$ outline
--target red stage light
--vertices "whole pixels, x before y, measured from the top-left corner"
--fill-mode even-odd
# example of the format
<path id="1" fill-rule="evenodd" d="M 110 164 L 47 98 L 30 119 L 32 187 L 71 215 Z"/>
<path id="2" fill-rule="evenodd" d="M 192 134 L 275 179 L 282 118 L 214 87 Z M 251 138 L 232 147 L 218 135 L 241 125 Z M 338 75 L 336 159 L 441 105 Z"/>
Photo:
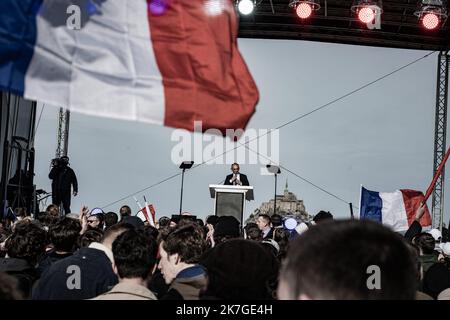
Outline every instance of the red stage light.
<path id="1" fill-rule="evenodd" d="M 423 16 L 422 21 L 422 23 L 425 28 L 429 30 L 432 30 L 438 27 L 440 20 L 438 16 L 436 14 L 432 13 L 427 13 Z"/>
<path id="2" fill-rule="evenodd" d="M 374 10 L 368 7 L 364 7 L 360 9 L 358 13 L 358 17 L 360 21 L 367 24 L 373 21 L 375 17 L 375 13 Z"/>
<path id="3" fill-rule="evenodd" d="M 306 19 L 310 17 L 312 13 L 312 8 L 310 4 L 303 2 L 297 5 L 296 12 L 299 18 L 304 19 Z"/>

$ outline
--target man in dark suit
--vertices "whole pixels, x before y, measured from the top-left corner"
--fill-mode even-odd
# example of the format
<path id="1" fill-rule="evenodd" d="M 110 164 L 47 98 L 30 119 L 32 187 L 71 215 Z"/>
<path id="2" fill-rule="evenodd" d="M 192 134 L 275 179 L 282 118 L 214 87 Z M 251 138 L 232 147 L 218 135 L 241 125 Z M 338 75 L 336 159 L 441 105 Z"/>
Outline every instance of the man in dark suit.
<path id="1" fill-rule="evenodd" d="M 239 164 L 235 163 L 233 163 L 231 167 L 231 169 L 233 173 L 227 176 L 225 180 L 225 185 L 232 185 L 249 186 L 249 182 L 246 175 L 239 172 Z"/>
<path id="2" fill-rule="evenodd" d="M 265 214 L 259 214 L 256 220 L 256 223 L 258 227 L 261 231 L 263 240 L 266 239 L 273 239 L 273 234 L 274 230 L 271 226 L 271 219 L 269 215 Z"/>

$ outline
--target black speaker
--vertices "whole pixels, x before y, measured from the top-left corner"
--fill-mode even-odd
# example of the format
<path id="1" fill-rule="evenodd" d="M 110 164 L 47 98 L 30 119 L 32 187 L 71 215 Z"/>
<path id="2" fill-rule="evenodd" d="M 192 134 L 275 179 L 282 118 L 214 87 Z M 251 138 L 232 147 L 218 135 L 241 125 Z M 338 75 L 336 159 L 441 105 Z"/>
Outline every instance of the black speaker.
<path id="1" fill-rule="evenodd" d="M 36 109 L 36 103 L 14 95 L 10 93 L 2 92 L 0 96 L 1 115 L 0 128 L 0 147 L 2 151 L 2 155 L 0 161 L 1 170 L 0 189 L 0 202 L 1 206 L 0 215 L 4 218 L 18 207 L 22 207 L 26 208 L 28 213 L 33 214 L 36 212 L 35 189 L 33 182 L 34 178 L 34 167 L 35 153 L 33 145 L 34 143 L 34 132 Z"/>

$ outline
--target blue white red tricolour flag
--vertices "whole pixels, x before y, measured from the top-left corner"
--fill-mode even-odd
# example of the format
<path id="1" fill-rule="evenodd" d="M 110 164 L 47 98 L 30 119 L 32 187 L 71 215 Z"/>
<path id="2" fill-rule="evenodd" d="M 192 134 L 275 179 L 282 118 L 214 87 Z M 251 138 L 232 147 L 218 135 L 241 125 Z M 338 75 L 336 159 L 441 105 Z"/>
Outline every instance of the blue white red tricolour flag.
<path id="1" fill-rule="evenodd" d="M 255 83 L 237 47 L 237 20 L 232 0 L 0 0 L 0 89 L 22 95 L 26 98 L 87 114 L 147 122 L 185 129 L 194 130 L 194 121 L 202 121 L 202 128 L 233 129 L 244 128 L 254 112 L 259 96 Z"/>
<path id="2" fill-rule="evenodd" d="M 156 220 L 156 213 L 153 205 L 152 204 L 146 205 L 148 207 L 144 207 L 137 213 L 137 217 L 141 218 L 142 221 L 148 221 L 153 227 Z"/>
<path id="3" fill-rule="evenodd" d="M 424 201 L 424 194 L 420 191 L 406 189 L 398 190 L 389 193 L 383 192 L 371 191 L 361 186 L 360 213 L 360 219 L 367 219 L 377 221 L 392 228 L 395 231 L 406 231 L 414 220 L 416 211 L 422 201 Z M 425 209 L 425 213 L 420 221 L 421 226 L 427 226 L 431 225 L 431 218 L 427 206 Z"/>

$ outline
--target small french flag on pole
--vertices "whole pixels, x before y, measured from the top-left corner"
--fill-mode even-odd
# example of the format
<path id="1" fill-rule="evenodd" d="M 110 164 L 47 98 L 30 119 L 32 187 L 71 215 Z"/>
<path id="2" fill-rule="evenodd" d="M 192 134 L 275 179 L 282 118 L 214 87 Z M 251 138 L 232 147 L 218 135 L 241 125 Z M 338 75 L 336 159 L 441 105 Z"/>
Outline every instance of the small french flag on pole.
<path id="1" fill-rule="evenodd" d="M 397 232 L 406 231 L 415 219 L 416 210 L 425 199 L 424 194 L 420 191 L 405 189 L 397 190 L 394 192 L 379 192 L 369 190 L 361 186 L 360 209 L 360 219 L 367 219 L 380 222 Z M 419 222 L 423 226 L 431 226 L 431 217 L 427 206 L 425 206 L 425 213 Z"/>

